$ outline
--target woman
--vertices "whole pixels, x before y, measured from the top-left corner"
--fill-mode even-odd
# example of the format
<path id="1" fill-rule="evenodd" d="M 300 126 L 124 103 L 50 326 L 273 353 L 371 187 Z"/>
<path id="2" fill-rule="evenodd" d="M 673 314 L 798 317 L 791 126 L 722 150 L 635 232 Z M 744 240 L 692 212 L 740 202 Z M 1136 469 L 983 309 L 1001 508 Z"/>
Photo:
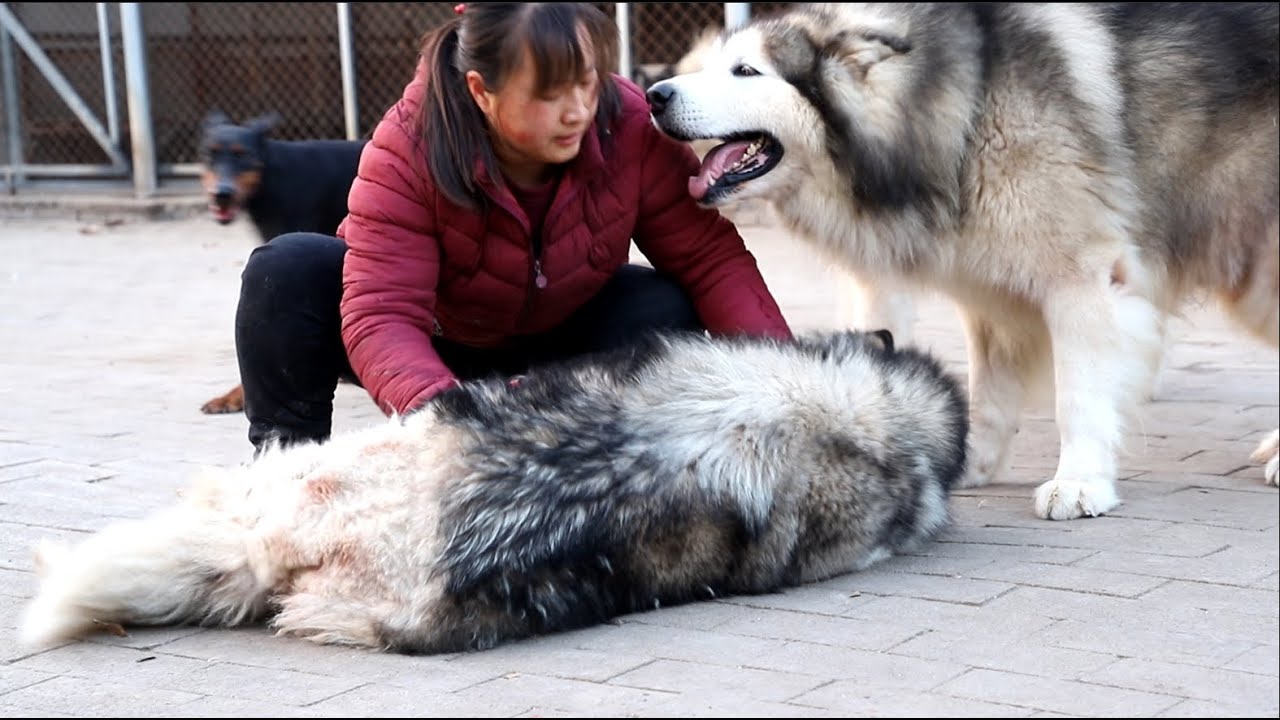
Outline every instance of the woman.
<path id="1" fill-rule="evenodd" d="M 425 38 L 418 74 L 377 126 L 362 156 L 346 219 L 335 237 L 306 233 L 284 234 L 252 252 L 243 274 L 235 337 L 252 443 L 258 448 L 275 436 L 284 444 L 330 436 L 333 393 L 340 376 L 361 384 L 387 414 L 410 412 L 461 380 L 491 373 L 516 374 L 535 363 L 620 347 L 647 330 L 672 329 L 791 337 L 790 330 L 735 227 L 713 210 L 698 208 L 686 189 L 699 164 L 690 149 L 655 130 L 641 89 L 607 70 L 616 66 L 616 28 L 608 17 L 588 3 L 473 3 Z M 627 263 L 632 239 L 655 269 Z"/>

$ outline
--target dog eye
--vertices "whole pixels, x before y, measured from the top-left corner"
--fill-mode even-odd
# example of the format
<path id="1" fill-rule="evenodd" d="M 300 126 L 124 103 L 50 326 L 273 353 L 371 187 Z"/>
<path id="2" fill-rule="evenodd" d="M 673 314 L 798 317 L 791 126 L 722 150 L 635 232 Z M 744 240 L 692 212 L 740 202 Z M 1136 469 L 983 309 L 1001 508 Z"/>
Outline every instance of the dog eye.
<path id="1" fill-rule="evenodd" d="M 746 77 L 757 76 L 761 74 L 754 68 L 743 63 L 739 63 L 732 68 L 732 75 L 740 77 Z"/>

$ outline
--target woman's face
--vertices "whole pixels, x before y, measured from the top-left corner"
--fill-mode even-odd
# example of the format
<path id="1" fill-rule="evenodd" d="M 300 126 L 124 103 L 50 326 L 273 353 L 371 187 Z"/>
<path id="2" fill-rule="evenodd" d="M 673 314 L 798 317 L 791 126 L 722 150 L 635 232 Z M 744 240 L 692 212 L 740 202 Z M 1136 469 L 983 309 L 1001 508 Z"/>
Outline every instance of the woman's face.
<path id="1" fill-rule="evenodd" d="M 495 92 L 486 88 L 480 75 L 473 71 L 467 73 L 466 80 L 473 97 L 488 120 L 492 131 L 497 159 L 507 177 L 520 184 L 536 184 L 545 178 L 550 166 L 571 161 L 578 153 L 583 139 L 595 116 L 599 99 L 599 75 L 591 52 L 585 52 L 587 73 L 567 85 L 550 89 L 541 95 L 535 92 L 536 73 L 531 54 L 526 50 L 523 62 L 512 72 L 501 89 Z"/>

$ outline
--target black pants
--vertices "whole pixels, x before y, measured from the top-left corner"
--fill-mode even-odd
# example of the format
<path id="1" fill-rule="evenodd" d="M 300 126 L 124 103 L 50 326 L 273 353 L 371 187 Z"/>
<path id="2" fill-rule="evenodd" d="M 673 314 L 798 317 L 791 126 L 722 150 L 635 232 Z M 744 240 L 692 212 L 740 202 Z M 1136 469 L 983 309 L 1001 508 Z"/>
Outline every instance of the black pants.
<path id="1" fill-rule="evenodd" d="M 330 435 L 335 389 L 340 378 L 359 384 L 352 370 L 340 334 L 339 304 L 342 291 L 342 270 L 346 247 L 342 239 L 313 233 L 289 233 L 253 250 L 244 269 L 235 323 L 235 341 L 249 427 L 249 440 L 259 449 L 274 436 L 284 445 L 301 440 L 326 440 Z M 433 346 L 447 366 L 462 380 L 495 373 L 510 375 L 525 371 L 530 366 L 564 357 L 621 347 L 646 330 L 667 328 L 698 330 L 702 327 L 689 297 L 675 282 L 644 266 L 624 265 L 602 290 L 559 327 L 543 335 L 526 337 L 502 349 L 473 348 L 434 337 Z"/>

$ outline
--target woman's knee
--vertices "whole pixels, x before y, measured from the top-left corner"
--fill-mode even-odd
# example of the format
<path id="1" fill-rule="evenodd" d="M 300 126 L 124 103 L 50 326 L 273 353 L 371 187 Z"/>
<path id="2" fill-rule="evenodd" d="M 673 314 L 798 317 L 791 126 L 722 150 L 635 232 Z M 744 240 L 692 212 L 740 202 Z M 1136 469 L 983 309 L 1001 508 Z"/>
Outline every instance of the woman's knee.
<path id="1" fill-rule="evenodd" d="M 622 314 L 636 330 L 652 329 L 702 330 L 703 326 L 691 297 L 683 287 L 673 279 L 644 266 L 628 265 L 619 270 L 611 282 L 618 297 L 625 298 L 625 309 Z"/>
<path id="2" fill-rule="evenodd" d="M 635 268 L 631 273 L 631 288 L 627 295 L 632 297 L 634 310 L 644 319 L 639 323 L 657 328 L 686 329 L 704 329 L 689 293 L 674 279 L 648 268 Z"/>
<path id="3" fill-rule="evenodd" d="M 313 233 L 285 233 L 251 251 L 241 275 L 243 293 L 258 297 L 303 292 L 310 293 L 325 287 L 340 289 L 343 259 L 346 251 L 346 244 L 339 238 Z"/>

